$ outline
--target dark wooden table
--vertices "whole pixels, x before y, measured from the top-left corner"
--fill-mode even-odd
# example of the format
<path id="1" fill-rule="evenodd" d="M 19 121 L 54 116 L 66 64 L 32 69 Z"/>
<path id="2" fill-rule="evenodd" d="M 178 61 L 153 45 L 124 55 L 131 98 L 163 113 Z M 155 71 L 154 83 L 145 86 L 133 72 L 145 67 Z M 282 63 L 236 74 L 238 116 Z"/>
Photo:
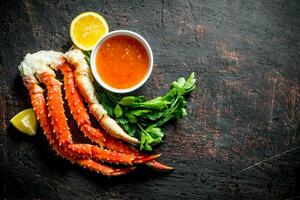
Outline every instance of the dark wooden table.
<path id="1" fill-rule="evenodd" d="M 300 2 L 289 0 L 245 1 L 241 0 L 203 1 L 121 1 L 56 1 L 51 2 L 37 1 L 6 1 L 1 3 L 0 12 L 0 72 L 1 94 L 0 105 L 1 109 L 0 162 L 0 198 L 15 199 L 186 199 L 292 199 L 300 198 L 300 119 Z M 186 76 L 195 70 L 197 78 L 197 89 L 188 100 L 188 118 L 167 126 L 165 142 L 155 150 L 164 154 L 160 160 L 175 167 L 175 172 L 168 174 L 160 174 L 143 167 L 128 176 L 116 178 L 107 178 L 76 166 L 54 155 L 41 131 L 34 137 L 23 136 L 9 124 L 9 119 L 21 110 L 30 107 L 29 98 L 19 76 L 17 67 L 26 53 L 38 51 L 43 49 L 65 51 L 70 47 L 69 24 L 74 17 L 83 11 L 95 11 L 101 13 L 107 20 L 111 30 L 126 29 L 138 32 L 148 40 L 153 49 L 155 66 L 150 80 L 137 93 L 151 97 L 162 94 L 168 90 L 168 85 L 180 76 Z"/>

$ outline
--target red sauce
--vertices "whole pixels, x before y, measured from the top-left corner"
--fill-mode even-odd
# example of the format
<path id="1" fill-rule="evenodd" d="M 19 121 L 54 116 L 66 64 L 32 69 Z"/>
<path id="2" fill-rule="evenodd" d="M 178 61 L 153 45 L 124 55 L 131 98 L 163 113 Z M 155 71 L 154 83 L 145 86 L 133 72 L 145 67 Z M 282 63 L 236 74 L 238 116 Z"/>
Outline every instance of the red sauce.
<path id="1" fill-rule="evenodd" d="M 128 36 L 115 36 L 106 40 L 101 46 L 98 51 L 96 55 L 96 65 L 97 71 L 103 81 L 110 86 L 117 89 L 125 89 L 133 87 L 137 84 L 144 78 L 147 73 L 149 69 L 149 58 L 146 50 L 144 46 L 136 39 L 132 37 Z"/>

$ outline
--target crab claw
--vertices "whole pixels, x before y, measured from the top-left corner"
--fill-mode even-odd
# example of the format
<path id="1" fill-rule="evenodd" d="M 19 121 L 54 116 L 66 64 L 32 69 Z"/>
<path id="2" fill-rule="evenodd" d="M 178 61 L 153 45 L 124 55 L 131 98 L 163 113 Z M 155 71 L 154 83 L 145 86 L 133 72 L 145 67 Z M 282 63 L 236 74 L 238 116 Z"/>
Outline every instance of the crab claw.
<path id="1" fill-rule="evenodd" d="M 148 166 L 156 170 L 161 171 L 170 171 L 174 170 L 174 168 L 160 163 L 154 160 L 151 161 L 145 164 Z"/>
<path id="2" fill-rule="evenodd" d="M 135 160 L 132 162 L 135 164 L 141 164 L 146 163 L 150 161 L 152 161 L 157 158 L 161 156 L 163 154 L 155 154 L 153 155 L 149 155 L 149 156 L 147 155 L 137 156 Z"/>

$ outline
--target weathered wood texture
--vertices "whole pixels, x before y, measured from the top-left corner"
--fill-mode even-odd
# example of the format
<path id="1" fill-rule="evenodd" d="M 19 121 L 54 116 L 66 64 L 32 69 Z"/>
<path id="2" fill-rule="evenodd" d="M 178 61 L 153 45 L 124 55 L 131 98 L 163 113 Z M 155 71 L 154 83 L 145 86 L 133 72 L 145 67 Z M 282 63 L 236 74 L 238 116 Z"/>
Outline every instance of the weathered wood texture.
<path id="1" fill-rule="evenodd" d="M 112 1 L 26 1 L 2 1 L 0 9 L 0 72 L 1 94 L 0 105 L 1 109 L 0 162 L 0 197 L 10 199 L 164 199 L 172 198 L 183 199 L 276 199 L 300 197 L 300 149 L 294 148 L 300 146 L 300 105 L 300 2 L 289 0 L 260 0 L 184 1 Z M 161 161 L 176 167 L 172 174 L 159 174 L 145 168 L 121 178 L 107 178 L 75 166 L 53 154 L 41 132 L 34 137 L 23 136 L 9 125 L 9 119 L 20 110 L 30 107 L 29 98 L 18 74 L 17 67 L 25 54 L 43 49 L 65 51 L 71 44 L 69 36 L 69 24 L 76 15 L 85 11 L 95 11 L 101 13 L 108 21 L 111 30 L 128 29 L 142 34 L 153 47 L 155 66 L 151 79 L 137 92 L 150 97 L 165 93 L 172 80 L 195 71 L 197 76 L 197 90 L 190 96 L 188 104 L 188 117 L 181 121 L 167 126 L 165 143 L 156 149 L 163 154 Z M 272 158 L 256 166 L 254 164 L 268 158 Z"/>

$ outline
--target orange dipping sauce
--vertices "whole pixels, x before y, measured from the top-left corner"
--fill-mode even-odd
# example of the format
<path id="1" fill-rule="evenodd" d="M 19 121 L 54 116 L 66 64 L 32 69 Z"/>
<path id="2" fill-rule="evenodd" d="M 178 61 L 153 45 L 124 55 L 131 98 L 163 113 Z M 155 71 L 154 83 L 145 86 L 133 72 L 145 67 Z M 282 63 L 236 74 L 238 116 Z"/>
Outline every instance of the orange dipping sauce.
<path id="1" fill-rule="evenodd" d="M 117 89 L 125 89 L 130 88 L 138 84 L 145 77 L 149 70 L 149 57 L 145 48 L 138 40 L 130 36 L 115 36 L 108 39 L 101 45 L 96 54 L 96 68 L 98 73 L 103 81 L 110 86 Z"/>

